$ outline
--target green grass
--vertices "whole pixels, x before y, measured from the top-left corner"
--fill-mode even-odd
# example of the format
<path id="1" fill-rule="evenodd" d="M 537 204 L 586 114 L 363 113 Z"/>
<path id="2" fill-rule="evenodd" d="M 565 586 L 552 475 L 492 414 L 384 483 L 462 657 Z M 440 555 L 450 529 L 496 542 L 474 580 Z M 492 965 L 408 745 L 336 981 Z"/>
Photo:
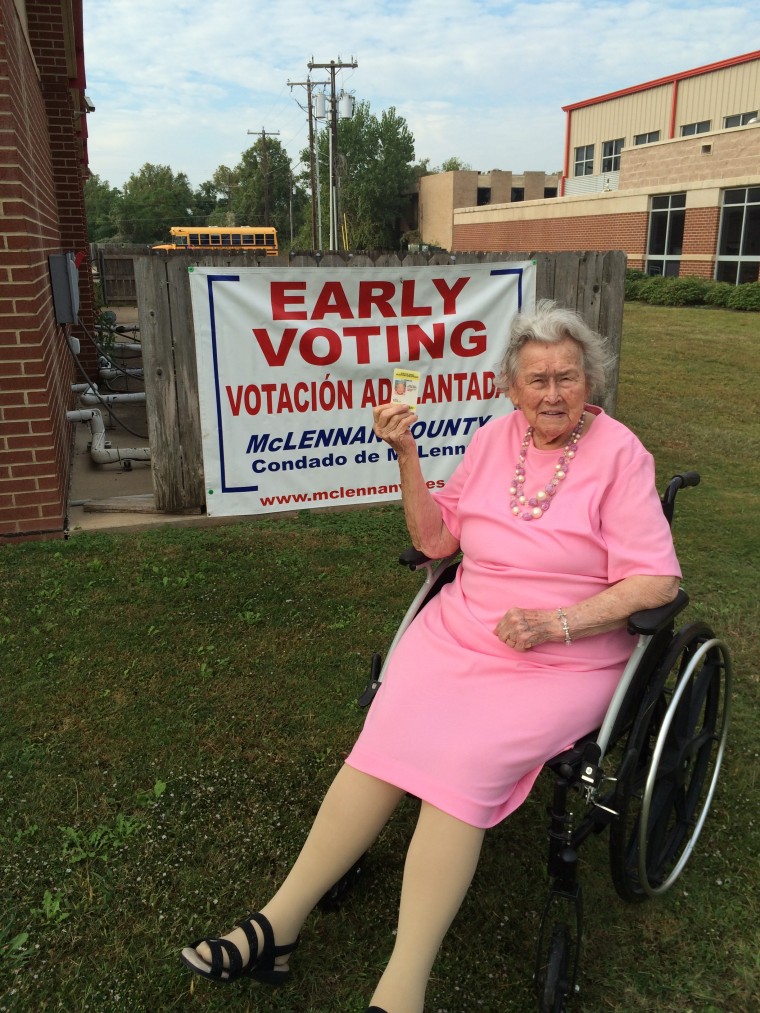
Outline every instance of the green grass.
<path id="1" fill-rule="evenodd" d="M 397 507 L 328 514 L 311 513 L 201 529 L 164 527 L 143 533 L 79 534 L 69 542 L 16 545 L 0 552 L 0 1011 L 239 1011 L 326 1013 L 363 1011 L 390 949 L 404 852 L 416 809 L 407 801 L 374 848 L 359 886 L 338 913 L 314 915 L 306 927 L 291 983 L 278 991 L 247 982 L 224 989 L 191 980 L 175 956 L 179 947 L 198 936 L 223 930 L 267 897 L 297 853 L 319 801 L 362 723 L 354 700 L 366 681 L 371 652 L 385 649 L 418 580 L 394 563 L 406 538 Z M 757 594 L 760 416 L 760 339 L 755 318 L 714 309 L 664 309 L 633 303 L 626 306 L 618 416 L 638 432 L 657 458 L 660 481 L 679 469 L 698 468 L 704 482 L 680 495 L 675 529 L 693 616 L 705 617 L 730 643 L 735 663 L 735 718 L 718 794 L 696 853 L 674 890 L 659 900 L 630 908 L 616 898 L 606 866 L 606 835 L 583 845 L 582 864 L 587 920 L 580 988 L 574 1011 L 750 1013 L 758 995 L 758 812 L 756 724 L 760 619 Z M 549 783 L 542 779 L 526 805 L 488 836 L 477 878 L 442 950 L 428 993 L 429 1010 L 524 1013 L 534 1007 L 531 979 L 537 923 L 545 895 L 545 812 Z"/>

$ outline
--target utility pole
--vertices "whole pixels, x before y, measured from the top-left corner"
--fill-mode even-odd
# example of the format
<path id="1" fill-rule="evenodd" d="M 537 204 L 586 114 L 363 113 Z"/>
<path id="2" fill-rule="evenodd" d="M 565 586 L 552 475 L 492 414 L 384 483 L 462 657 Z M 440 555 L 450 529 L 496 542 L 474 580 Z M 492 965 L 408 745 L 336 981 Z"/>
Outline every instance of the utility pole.
<path id="1" fill-rule="evenodd" d="M 228 199 L 227 222 L 228 226 L 234 226 L 235 222 L 232 203 L 233 190 L 232 173 L 228 171 L 227 182 L 227 195 Z"/>
<path id="2" fill-rule="evenodd" d="M 269 132 L 262 128 L 260 135 L 262 142 L 262 150 L 261 159 L 264 188 L 264 226 L 269 226 L 269 180 L 268 157 L 266 142 L 267 137 L 275 136 L 279 136 L 279 131 L 275 132 Z M 256 132 L 250 130 L 246 132 L 250 135 L 256 135 Z"/>
<path id="3" fill-rule="evenodd" d="M 343 62 L 339 56 L 337 61 L 333 60 L 328 63 L 317 63 L 312 60 L 307 64 L 310 71 L 317 68 L 329 70 L 330 74 L 331 97 L 330 130 L 330 165 L 330 249 L 337 250 L 338 221 L 339 217 L 338 198 L 338 174 L 337 170 L 338 160 L 337 115 L 336 84 L 335 85 L 336 71 L 340 69 L 358 67 L 358 63 L 352 57 L 350 62 Z"/>
<path id="4" fill-rule="evenodd" d="M 312 81 L 309 76 L 305 82 L 287 82 L 292 91 L 293 86 L 304 86 L 307 90 L 308 116 L 310 164 L 311 202 L 312 236 L 312 250 L 318 249 L 317 242 L 317 203 L 315 199 L 318 184 L 315 178 L 315 140 Z M 317 84 L 326 86 L 329 82 L 314 82 Z"/>

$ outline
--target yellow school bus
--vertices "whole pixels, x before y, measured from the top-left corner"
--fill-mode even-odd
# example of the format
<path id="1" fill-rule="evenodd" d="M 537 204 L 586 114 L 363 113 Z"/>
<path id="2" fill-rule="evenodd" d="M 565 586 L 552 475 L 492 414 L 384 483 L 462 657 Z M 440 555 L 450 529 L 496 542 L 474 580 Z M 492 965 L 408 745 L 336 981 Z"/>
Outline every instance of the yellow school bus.
<path id="1" fill-rule="evenodd" d="M 272 227 L 232 226 L 182 226 L 170 228 L 170 243 L 153 245 L 152 250 L 185 250 L 195 252 L 210 252 L 224 250 L 224 252 L 259 253 L 269 256 L 278 256 L 278 243 L 276 229 Z"/>

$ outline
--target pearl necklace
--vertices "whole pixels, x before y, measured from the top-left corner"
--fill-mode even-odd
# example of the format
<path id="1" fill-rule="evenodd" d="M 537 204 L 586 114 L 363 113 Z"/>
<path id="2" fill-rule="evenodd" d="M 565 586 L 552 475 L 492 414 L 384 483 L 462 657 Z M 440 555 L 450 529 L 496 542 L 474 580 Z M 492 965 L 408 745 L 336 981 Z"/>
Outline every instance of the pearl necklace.
<path id="1" fill-rule="evenodd" d="M 526 497 L 524 489 L 526 456 L 534 430 L 532 426 L 528 427 L 522 442 L 520 453 L 513 480 L 510 486 L 510 505 L 513 515 L 527 521 L 541 518 L 549 508 L 561 482 L 567 475 L 570 463 L 575 456 L 577 445 L 584 427 L 585 411 L 570 434 L 569 438 L 562 451 L 555 468 L 555 474 L 544 489 L 540 489 L 530 498 Z"/>

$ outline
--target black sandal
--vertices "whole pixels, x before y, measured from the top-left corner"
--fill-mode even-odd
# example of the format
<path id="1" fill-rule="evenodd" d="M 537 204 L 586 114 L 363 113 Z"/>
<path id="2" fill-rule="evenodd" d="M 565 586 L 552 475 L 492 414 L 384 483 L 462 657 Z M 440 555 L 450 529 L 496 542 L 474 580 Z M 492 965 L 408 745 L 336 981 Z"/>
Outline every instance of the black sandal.
<path id="1" fill-rule="evenodd" d="M 299 944 L 300 936 L 290 946 L 276 946 L 271 925 L 267 918 L 259 913 L 253 913 L 237 925 L 245 934 L 249 947 L 248 959 L 244 962 L 238 948 L 227 939 L 217 938 L 199 939 L 181 952 L 179 959 L 194 972 L 209 979 L 227 983 L 244 976 L 275 986 L 283 984 L 290 975 L 289 968 L 278 969 L 275 964 L 276 958 L 292 953 Z M 201 943 L 207 943 L 211 952 L 211 965 L 202 960 L 196 949 Z M 264 939 L 260 953 L 258 937 L 251 923 L 255 922 L 260 928 Z M 226 952 L 229 964 L 225 966 L 223 957 Z"/>

